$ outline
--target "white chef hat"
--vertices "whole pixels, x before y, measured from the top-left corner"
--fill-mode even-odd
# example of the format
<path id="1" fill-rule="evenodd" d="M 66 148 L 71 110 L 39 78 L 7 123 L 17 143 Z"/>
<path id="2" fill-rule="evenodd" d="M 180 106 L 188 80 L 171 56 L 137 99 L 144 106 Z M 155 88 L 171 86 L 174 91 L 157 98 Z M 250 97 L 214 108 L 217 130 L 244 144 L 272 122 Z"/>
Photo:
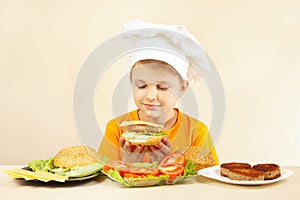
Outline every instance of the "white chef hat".
<path id="1" fill-rule="evenodd" d="M 125 38 L 129 41 L 131 48 L 136 46 L 137 50 L 129 53 L 129 67 L 131 67 L 137 62 L 141 60 L 147 59 L 151 59 L 163 61 L 171 65 L 181 76 L 184 80 L 188 80 L 188 72 L 191 59 L 205 69 L 209 69 L 208 59 L 204 50 L 200 43 L 196 40 L 194 36 L 188 32 L 188 31 L 184 26 L 180 25 L 166 25 L 160 24 L 146 23 L 140 20 L 136 19 L 123 24 L 123 29 L 126 33 L 127 31 L 132 32 Z M 133 35 L 132 31 L 134 31 Z"/>

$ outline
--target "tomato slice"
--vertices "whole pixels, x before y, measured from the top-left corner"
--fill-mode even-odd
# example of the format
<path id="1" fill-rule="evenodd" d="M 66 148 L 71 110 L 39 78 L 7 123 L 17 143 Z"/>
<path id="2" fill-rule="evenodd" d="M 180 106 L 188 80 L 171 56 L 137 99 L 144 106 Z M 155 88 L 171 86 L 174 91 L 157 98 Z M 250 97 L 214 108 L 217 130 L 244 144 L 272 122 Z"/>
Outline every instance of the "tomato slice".
<path id="1" fill-rule="evenodd" d="M 107 163 L 106 163 L 103 168 L 103 171 L 107 173 L 108 171 L 112 169 L 113 171 L 114 169 L 118 170 L 121 176 L 124 177 L 124 173 L 128 173 L 132 167 L 133 168 L 135 167 L 130 163 L 125 162 L 121 161 L 111 161 Z"/>
<path id="2" fill-rule="evenodd" d="M 165 175 L 169 175 L 169 180 L 173 180 L 174 179 L 178 176 L 183 175 L 184 171 L 184 167 L 182 165 L 175 163 L 163 163 L 159 165 L 158 168 L 161 174 Z"/>
<path id="3" fill-rule="evenodd" d="M 165 157 L 161 162 L 161 164 L 164 163 L 175 163 L 180 165 L 185 166 L 187 161 L 184 155 L 184 154 L 177 152 L 175 152 Z"/>
<path id="4" fill-rule="evenodd" d="M 128 178 L 131 177 L 135 178 L 140 177 L 146 177 L 150 175 L 155 176 L 159 176 L 159 170 L 157 168 L 143 167 L 134 167 L 130 169 L 128 173 L 124 173 L 124 177 Z"/>
<path id="5" fill-rule="evenodd" d="M 139 175 L 131 173 L 124 173 L 124 178 L 143 178 L 147 176 L 144 175 Z"/>

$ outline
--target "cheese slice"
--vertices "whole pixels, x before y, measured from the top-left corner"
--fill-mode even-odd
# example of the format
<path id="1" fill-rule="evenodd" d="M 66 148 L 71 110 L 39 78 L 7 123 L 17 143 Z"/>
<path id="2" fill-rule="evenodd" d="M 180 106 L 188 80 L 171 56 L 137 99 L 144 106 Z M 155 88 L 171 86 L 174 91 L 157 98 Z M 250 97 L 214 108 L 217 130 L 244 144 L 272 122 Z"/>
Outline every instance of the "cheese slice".
<path id="1" fill-rule="evenodd" d="M 61 182 L 65 182 L 68 178 L 67 176 L 63 176 L 47 172 L 42 172 L 40 171 L 34 172 L 22 169 L 10 169 L 8 170 L 4 170 L 10 177 L 15 178 L 23 178 L 26 180 L 39 180 L 44 182 L 53 181 Z"/>
<path id="2" fill-rule="evenodd" d="M 14 178 L 24 178 L 26 180 L 33 180 L 35 179 L 33 175 L 30 173 L 33 173 L 23 169 L 10 169 L 8 170 L 4 170 L 4 172 L 5 172 L 10 176 Z"/>
<path id="3" fill-rule="evenodd" d="M 48 181 L 53 180 L 59 182 L 65 182 L 68 178 L 69 177 L 65 176 L 54 174 L 53 173 L 37 171 L 38 172 L 33 172 L 36 178 L 36 179 L 47 182 L 48 179 Z"/>
<path id="4" fill-rule="evenodd" d="M 12 178 L 17 178 L 15 179 L 24 178 L 26 180 L 34 180 L 34 178 L 29 176 L 17 174 L 17 173 L 7 170 L 4 170 L 4 172 L 5 172 Z"/>

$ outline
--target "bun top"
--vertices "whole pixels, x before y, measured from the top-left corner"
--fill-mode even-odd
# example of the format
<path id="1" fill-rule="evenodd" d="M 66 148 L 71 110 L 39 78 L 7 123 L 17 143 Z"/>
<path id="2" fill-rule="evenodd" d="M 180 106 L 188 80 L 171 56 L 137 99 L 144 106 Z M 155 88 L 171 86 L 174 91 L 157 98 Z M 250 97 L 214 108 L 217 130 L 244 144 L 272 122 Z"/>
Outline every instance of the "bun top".
<path id="1" fill-rule="evenodd" d="M 65 168 L 73 168 L 77 166 L 85 166 L 99 161 L 99 157 L 96 151 L 93 149 L 89 147 L 85 146 L 73 146 L 60 150 L 54 158 L 54 165 L 58 167 Z"/>
<path id="2" fill-rule="evenodd" d="M 124 132 L 145 132 L 158 133 L 163 131 L 164 129 L 163 125 L 153 123 L 139 120 L 135 121 L 123 121 L 120 125 L 121 130 Z"/>
<path id="3" fill-rule="evenodd" d="M 187 160 L 191 160 L 192 161 L 196 164 L 196 168 L 197 170 L 213 166 L 217 165 L 217 164 L 213 156 L 211 151 L 205 148 L 198 146 L 190 146 L 186 148 L 184 152 L 183 152 Z"/>

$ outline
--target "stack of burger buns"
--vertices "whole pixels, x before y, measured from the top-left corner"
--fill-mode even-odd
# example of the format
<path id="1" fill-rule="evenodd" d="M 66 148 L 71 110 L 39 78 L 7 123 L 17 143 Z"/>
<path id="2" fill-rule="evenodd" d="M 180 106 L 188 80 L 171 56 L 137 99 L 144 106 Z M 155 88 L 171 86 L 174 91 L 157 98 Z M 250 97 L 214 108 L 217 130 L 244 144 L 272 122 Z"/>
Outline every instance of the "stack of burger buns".
<path id="1" fill-rule="evenodd" d="M 237 162 L 232 162 L 230 163 L 224 163 L 220 165 L 220 174 L 233 180 L 241 180 L 254 181 L 271 180 L 279 177 L 281 174 L 280 166 L 277 165 L 272 163 L 268 164 L 259 164 L 251 166 L 251 165 L 247 163 Z"/>
<path id="2" fill-rule="evenodd" d="M 196 170 L 198 170 L 214 166 L 218 164 L 215 160 L 210 150 L 197 146 L 190 146 L 183 151 L 185 152 L 183 152 L 187 160 L 191 160 L 196 166 Z"/>

